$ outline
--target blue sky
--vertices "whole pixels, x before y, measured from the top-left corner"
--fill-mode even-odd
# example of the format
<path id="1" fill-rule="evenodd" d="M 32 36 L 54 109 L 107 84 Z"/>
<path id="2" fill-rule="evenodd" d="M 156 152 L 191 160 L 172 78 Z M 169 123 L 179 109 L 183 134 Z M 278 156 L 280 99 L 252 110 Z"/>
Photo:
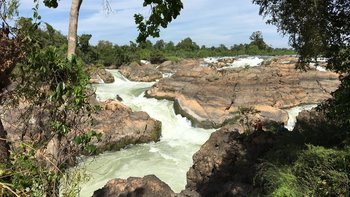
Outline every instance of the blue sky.
<path id="1" fill-rule="evenodd" d="M 167 29 L 161 29 L 161 38 L 151 39 L 152 41 L 162 39 L 167 42 L 172 41 L 176 43 L 187 37 L 189 37 L 199 45 L 216 46 L 223 44 L 229 47 L 234 44 L 245 43 L 249 43 L 249 36 L 255 31 L 262 31 L 265 42 L 275 47 L 288 47 L 288 38 L 281 35 L 277 30 L 275 26 L 265 24 L 263 17 L 258 15 L 258 6 L 252 4 L 250 0 L 183 0 L 184 8 L 181 12 L 180 16 L 169 25 Z M 91 43 L 95 44 L 100 40 L 107 40 L 120 45 L 125 44 L 129 44 L 129 41 L 135 41 L 137 35 L 137 31 L 133 16 L 137 12 L 145 15 L 149 14 L 150 9 L 142 7 L 143 0 L 109 0 L 113 13 L 107 14 L 103 7 L 103 0 L 84 0 L 81 7 L 78 30 L 78 34 L 86 33 L 92 34 Z M 42 5 L 40 6 L 39 11 L 43 21 L 47 22 L 66 35 L 68 27 L 70 0 L 60 0 L 58 9 L 49 9 Z M 21 0 L 20 15 L 31 16 L 32 14 L 31 8 L 33 7 L 32 0 Z"/>

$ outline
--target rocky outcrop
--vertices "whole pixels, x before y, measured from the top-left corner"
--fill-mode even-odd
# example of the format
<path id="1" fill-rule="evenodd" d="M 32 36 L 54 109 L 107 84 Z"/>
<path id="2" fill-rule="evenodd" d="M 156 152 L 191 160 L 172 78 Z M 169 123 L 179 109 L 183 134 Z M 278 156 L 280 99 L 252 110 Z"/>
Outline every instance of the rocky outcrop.
<path id="1" fill-rule="evenodd" d="M 163 182 L 154 175 L 148 175 L 142 178 L 130 177 L 126 180 L 122 179 L 115 179 L 111 180 L 102 188 L 94 192 L 93 197 L 123 197 L 127 196 L 144 197 L 171 197 L 175 195 L 175 194 L 167 184 Z"/>
<path id="2" fill-rule="evenodd" d="M 298 114 L 295 126 L 293 130 L 294 133 L 299 133 L 303 139 L 305 144 L 311 144 L 319 146 L 323 146 L 327 147 L 345 143 L 344 142 L 344 139 L 347 139 L 346 132 L 342 132 L 346 129 L 340 127 L 337 120 L 331 120 L 327 118 L 323 111 L 318 111 L 314 109 L 309 111 L 303 111 Z"/>
<path id="3" fill-rule="evenodd" d="M 158 141 L 161 135 L 161 122 L 153 119 L 145 112 L 132 112 L 131 109 L 126 106 L 119 101 L 114 100 L 110 100 L 102 104 L 102 109 L 98 114 L 93 114 L 94 124 L 92 128 L 98 132 L 103 134 L 101 142 L 96 142 L 98 152 L 102 152 L 108 150 L 118 150 L 130 144 L 144 143 L 152 141 Z"/>
<path id="4" fill-rule="evenodd" d="M 87 121 L 87 117 L 82 116 L 82 121 L 85 123 L 74 129 L 85 131 L 94 130 L 99 133 L 103 133 L 101 141 L 93 141 L 97 148 L 97 153 L 98 153 L 108 150 L 118 150 L 131 144 L 144 143 L 152 141 L 158 141 L 161 135 L 161 122 L 153 119 L 145 112 L 133 112 L 119 101 L 110 100 L 100 104 L 101 110 L 91 114 L 93 122 Z M 37 109 L 31 109 L 31 111 L 24 105 L 20 105 L 19 107 L 5 110 L 4 108 L 0 109 L 4 127 L 8 133 L 7 137 L 14 147 L 19 143 L 23 141 L 36 142 L 48 141 L 49 145 L 58 143 L 51 137 L 53 137 L 44 132 L 51 129 L 48 123 L 48 111 Z M 64 143 L 70 143 L 74 138 L 77 132 L 72 132 L 72 135 L 67 136 L 69 139 L 60 139 L 60 147 L 64 147 Z M 58 151 L 48 147 L 46 150 L 41 150 L 41 153 L 45 154 L 45 152 L 53 154 Z"/>
<path id="5" fill-rule="evenodd" d="M 285 117 L 280 118 L 279 114 L 286 114 L 279 109 L 292 107 L 303 104 L 318 103 L 330 97 L 330 92 L 334 91 L 339 85 L 338 75 L 334 73 L 317 71 L 316 69 L 305 72 L 295 70 L 295 58 L 287 57 L 279 57 L 270 62 L 258 67 L 248 68 L 229 69 L 218 71 L 212 68 L 201 66 L 200 61 L 192 60 L 187 60 L 182 68 L 177 70 L 176 73 L 169 78 L 163 78 L 149 90 L 146 92 L 146 96 L 150 97 L 171 99 L 175 101 L 176 111 L 187 117 L 193 121 L 196 126 L 208 128 L 213 127 L 217 128 L 222 126 L 226 121 L 234 117 L 235 113 L 239 112 L 239 106 L 260 107 L 262 113 L 276 121 L 285 121 Z"/>
<path id="6" fill-rule="evenodd" d="M 253 185 L 257 164 L 258 158 L 265 154 L 272 146 L 275 140 L 274 135 L 268 132 L 258 132 L 248 135 L 240 134 L 237 132 L 224 128 L 212 133 L 210 138 L 193 157 L 193 165 L 187 173 L 187 180 L 186 191 L 194 191 L 204 197 L 208 196 L 254 196 L 258 194 Z"/>
<path id="7" fill-rule="evenodd" d="M 90 69 L 90 83 L 113 83 L 114 81 L 114 76 L 109 72 L 104 69 L 100 68 L 96 68 L 98 69 Z M 93 70 L 95 71 L 92 71 Z"/>
<path id="8" fill-rule="evenodd" d="M 98 69 L 97 74 L 104 82 L 105 83 L 113 83 L 114 81 L 114 76 L 109 72 L 104 69 Z"/>
<path id="9" fill-rule="evenodd" d="M 128 65 L 124 65 L 119 68 L 120 73 L 130 80 L 135 81 L 149 82 L 154 81 L 158 79 L 162 78 L 162 73 L 156 69 L 155 65 L 147 64 L 142 66 L 135 62 L 132 63 Z"/>

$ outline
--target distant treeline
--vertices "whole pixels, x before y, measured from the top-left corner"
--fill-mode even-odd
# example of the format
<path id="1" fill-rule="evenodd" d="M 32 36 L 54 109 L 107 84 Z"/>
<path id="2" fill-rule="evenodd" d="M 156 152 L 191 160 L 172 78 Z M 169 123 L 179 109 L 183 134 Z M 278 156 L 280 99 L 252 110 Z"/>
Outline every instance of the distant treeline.
<path id="1" fill-rule="evenodd" d="M 147 60 L 153 63 L 160 63 L 166 60 L 171 60 L 176 61 L 182 58 L 198 58 L 214 56 L 226 56 L 249 55 L 288 55 L 295 54 L 295 50 L 284 48 L 273 48 L 264 42 L 263 37 L 260 31 L 252 33 L 250 37 L 251 42 L 248 44 L 235 44 L 229 48 L 222 44 L 217 47 L 198 46 L 191 38 L 186 38 L 176 44 L 173 42 L 166 42 L 163 40 L 157 40 L 154 44 L 148 40 L 146 42 L 137 44 L 138 43 L 131 42 L 127 45 L 116 45 L 109 41 L 100 40 L 96 46 L 90 45 L 91 34 L 83 34 L 78 36 L 77 57 L 86 64 L 91 64 L 107 66 L 113 65 L 117 67 L 123 64 L 126 64 L 133 61 L 138 61 L 142 59 Z M 42 47 L 55 46 L 58 48 L 58 52 L 65 53 L 67 48 L 66 36 L 57 31 L 50 25 L 46 23 L 45 27 L 39 30 L 36 34 L 41 40 Z M 18 21 L 18 25 L 22 26 L 31 23 L 28 19 L 23 18 Z"/>

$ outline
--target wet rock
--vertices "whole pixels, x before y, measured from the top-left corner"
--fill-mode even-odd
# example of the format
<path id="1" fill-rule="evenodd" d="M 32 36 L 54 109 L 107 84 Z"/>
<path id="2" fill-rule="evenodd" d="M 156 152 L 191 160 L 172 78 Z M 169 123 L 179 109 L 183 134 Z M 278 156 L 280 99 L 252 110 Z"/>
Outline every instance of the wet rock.
<path id="1" fill-rule="evenodd" d="M 90 78 L 90 83 L 113 83 L 114 81 L 114 76 L 109 72 L 102 68 L 89 68 Z"/>
<path id="2" fill-rule="evenodd" d="M 132 112 L 131 109 L 126 106 L 119 101 L 115 100 L 109 100 L 102 104 L 103 110 L 96 114 L 93 114 L 94 124 L 92 128 L 98 132 L 103 134 L 101 142 L 96 142 L 98 152 L 102 152 L 108 150 L 117 150 L 131 144 L 144 143 L 152 141 L 158 141 L 160 137 L 161 133 L 161 122 L 153 119 L 145 112 Z"/>
<path id="3" fill-rule="evenodd" d="M 104 82 L 105 83 L 113 83 L 114 81 L 114 76 L 109 72 L 104 69 L 98 69 L 97 73 Z"/>
<path id="4" fill-rule="evenodd" d="M 130 177 L 127 179 L 115 179 L 111 180 L 102 188 L 94 192 L 93 197 L 123 197 L 127 196 L 144 197 L 171 197 L 176 195 L 167 184 L 163 182 L 154 175 L 148 175 L 142 178 Z"/>

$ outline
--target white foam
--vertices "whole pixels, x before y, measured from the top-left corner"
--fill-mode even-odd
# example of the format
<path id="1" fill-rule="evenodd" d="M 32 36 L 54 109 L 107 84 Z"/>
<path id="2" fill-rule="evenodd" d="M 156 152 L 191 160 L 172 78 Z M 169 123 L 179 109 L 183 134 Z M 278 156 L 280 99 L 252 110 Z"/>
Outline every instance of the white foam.
<path id="1" fill-rule="evenodd" d="M 207 57 L 209 58 L 204 58 L 204 62 L 205 62 L 208 64 L 213 64 L 218 63 L 220 59 L 230 59 L 234 58 L 235 59 L 232 63 L 228 63 L 226 64 L 227 66 L 217 69 L 220 70 L 232 68 L 251 67 L 260 66 L 264 59 L 263 59 L 259 57 L 243 57 L 239 58 L 235 57 Z"/>
<path id="2" fill-rule="evenodd" d="M 303 105 L 291 108 L 286 110 L 289 116 L 288 122 L 286 126 L 287 129 L 291 131 L 294 127 L 296 122 L 296 118 L 301 111 L 306 110 L 311 110 L 311 109 L 316 107 L 318 105 L 314 104 L 310 104 L 308 105 Z"/>

